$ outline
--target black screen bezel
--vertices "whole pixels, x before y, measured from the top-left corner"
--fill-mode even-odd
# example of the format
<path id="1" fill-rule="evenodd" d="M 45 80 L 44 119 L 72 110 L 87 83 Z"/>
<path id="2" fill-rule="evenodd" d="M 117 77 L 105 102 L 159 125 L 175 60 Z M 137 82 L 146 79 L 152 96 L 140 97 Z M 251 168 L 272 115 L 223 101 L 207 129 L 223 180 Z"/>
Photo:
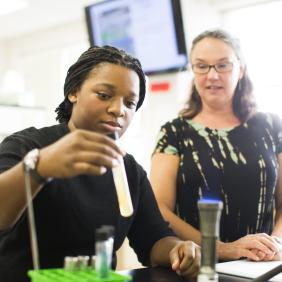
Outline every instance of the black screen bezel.
<path id="1" fill-rule="evenodd" d="M 186 46 L 186 42 L 183 22 L 181 4 L 181 0 L 170 0 L 173 14 L 174 29 L 176 37 L 176 41 L 179 54 L 184 54 L 186 59 L 185 62 L 182 66 L 162 69 L 157 69 L 153 70 L 145 71 L 146 75 L 152 75 L 166 73 L 177 72 L 187 70 L 188 60 L 188 54 Z M 88 36 L 91 46 L 95 46 L 95 41 L 92 22 L 90 10 L 95 6 L 102 5 L 109 2 L 117 1 L 119 0 L 106 0 L 101 2 L 100 2 L 89 5 L 85 7 L 86 24 L 87 26 Z"/>

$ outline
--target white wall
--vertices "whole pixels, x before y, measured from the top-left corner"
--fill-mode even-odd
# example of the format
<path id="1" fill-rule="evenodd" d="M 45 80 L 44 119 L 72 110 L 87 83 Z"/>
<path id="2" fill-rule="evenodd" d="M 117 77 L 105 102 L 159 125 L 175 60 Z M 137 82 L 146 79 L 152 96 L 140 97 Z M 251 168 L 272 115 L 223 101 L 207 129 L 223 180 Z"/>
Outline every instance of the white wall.
<path id="1" fill-rule="evenodd" d="M 9 54 L 7 48 L 7 43 L 4 41 L 0 41 L 0 63 L 1 61 L 0 66 L 0 80 L 1 82 L 1 77 L 2 77 L 5 70 L 6 68 L 7 70 L 8 64 L 8 60 Z"/>
<path id="2" fill-rule="evenodd" d="M 282 19 L 281 15 L 282 7 L 282 0 L 274 1 L 254 6 L 233 10 L 228 10 L 223 14 L 224 26 L 231 32 L 239 38 L 246 61 L 249 74 L 251 79 L 254 84 L 254 92 L 256 100 L 258 106 L 258 110 L 275 113 L 282 118 L 282 109 L 281 111 L 282 97 L 281 95 L 282 91 L 281 69 L 282 61 L 282 39 L 279 35 L 281 31 Z M 250 18 L 252 19 L 252 25 L 246 25 Z"/>
<path id="3" fill-rule="evenodd" d="M 46 108 L 46 124 L 50 124 L 54 123 L 55 119 L 54 111 L 57 106 L 63 99 L 63 91 L 61 88 L 61 67 L 62 53 L 63 49 L 71 45 L 79 44 L 83 41 L 87 42 L 87 37 L 84 22 L 74 22 L 74 23 L 34 33 L 18 38 L 16 38 L 7 42 L 10 61 L 9 68 L 18 71 L 24 78 L 26 85 L 26 89 L 33 92 L 34 104 L 38 106 L 42 106 Z"/>
<path id="4" fill-rule="evenodd" d="M 201 32 L 207 29 L 218 27 L 221 25 L 221 17 L 218 9 L 215 9 L 210 0 L 181 0 L 181 5 L 182 5 L 184 25 L 186 34 L 186 38 L 188 41 L 188 47 L 192 46 L 191 45 L 191 41 Z"/>

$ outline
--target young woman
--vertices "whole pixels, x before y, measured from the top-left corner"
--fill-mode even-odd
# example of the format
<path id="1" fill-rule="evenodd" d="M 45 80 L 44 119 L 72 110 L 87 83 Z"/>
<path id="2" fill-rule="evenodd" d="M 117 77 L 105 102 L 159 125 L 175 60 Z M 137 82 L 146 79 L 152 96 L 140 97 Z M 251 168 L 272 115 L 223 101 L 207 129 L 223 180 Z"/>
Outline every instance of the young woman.
<path id="1" fill-rule="evenodd" d="M 30 167 L 35 219 L 37 228 L 41 268 L 62 267 L 64 256 L 90 255 L 94 253 L 95 229 L 103 225 L 111 225 L 115 227 L 114 252 L 120 247 L 127 236 L 140 261 L 145 265 L 158 265 L 171 266 L 178 274 L 186 276 L 195 276 L 199 268 L 200 251 L 198 246 L 191 242 L 184 242 L 175 237 L 162 218 L 157 206 L 151 187 L 144 171 L 136 162 L 132 156 L 123 154 L 113 140 L 106 135 L 116 132 L 120 136 L 125 132 L 133 117 L 136 110 L 141 106 L 145 96 L 145 77 L 138 60 L 113 47 L 92 47 L 81 55 L 77 62 L 72 65 L 68 71 L 64 88 L 65 99 L 56 110 L 59 124 L 39 129 L 32 127 L 8 136 L 0 146 L 0 230 L 0 278 L 10 282 L 27 281 L 27 270 L 32 268 L 32 262 L 26 208 L 23 161 Z M 111 170 L 123 156 L 134 209 L 133 215 L 129 217 L 121 217 Z"/>
<path id="2" fill-rule="evenodd" d="M 223 202 L 223 209 L 220 228 L 220 240 L 217 245 L 218 254 L 220 259 L 237 259 L 244 257 L 254 260 L 269 260 L 280 259 L 279 245 L 282 234 L 282 124 L 280 119 L 274 115 L 257 112 L 253 101 L 252 90 L 252 85 L 247 73 L 246 67 L 238 41 L 225 31 L 221 30 L 210 30 L 202 33 L 194 39 L 191 52 L 191 61 L 194 77 L 191 93 L 187 105 L 176 119 L 167 123 L 161 128 L 152 160 L 151 173 L 151 181 L 159 206 L 164 217 L 178 236 L 183 239 L 188 239 L 200 244 L 201 240 L 197 202 L 201 198 L 216 198 Z M 275 210 L 275 222 L 273 220 Z"/>

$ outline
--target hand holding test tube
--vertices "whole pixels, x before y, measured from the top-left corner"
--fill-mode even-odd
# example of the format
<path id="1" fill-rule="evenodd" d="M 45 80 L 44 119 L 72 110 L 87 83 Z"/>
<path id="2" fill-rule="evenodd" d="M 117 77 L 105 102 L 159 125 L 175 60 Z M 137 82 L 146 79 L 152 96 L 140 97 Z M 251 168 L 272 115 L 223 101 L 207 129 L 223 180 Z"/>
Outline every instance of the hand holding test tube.
<path id="1" fill-rule="evenodd" d="M 130 193 L 126 174 L 123 158 L 121 158 L 118 165 L 112 168 L 112 171 L 115 185 L 117 194 L 120 211 L 121 215 L 125 217 L 130 217 L 133 213 L 133 207 Z M 108 135 L 115 140 L 119 139 L 116 131 L 113 135 Z"/>

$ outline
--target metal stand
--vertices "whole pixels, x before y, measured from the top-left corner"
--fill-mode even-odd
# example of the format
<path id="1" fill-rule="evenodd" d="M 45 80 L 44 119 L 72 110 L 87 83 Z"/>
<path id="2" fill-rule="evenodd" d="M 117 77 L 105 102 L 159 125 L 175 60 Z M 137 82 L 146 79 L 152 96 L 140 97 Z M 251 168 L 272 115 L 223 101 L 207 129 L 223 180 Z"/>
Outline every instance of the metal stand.
<path id="1" fill-rule="evenodd" d="M 25 179 L 25 187 L 27 204 L 27 208 L 29 225 L 30 236 L 31 244 L 32 258 L 33 262 L 34 270 L 39 270 L 40 267 L 39 262 L 38 242 L 37 237 L 36 228 L 35 224 L 34 213 L 32 197 L 31 188 L 30 175 L 29 171 L 26 167 L 24 171 Z"/>

